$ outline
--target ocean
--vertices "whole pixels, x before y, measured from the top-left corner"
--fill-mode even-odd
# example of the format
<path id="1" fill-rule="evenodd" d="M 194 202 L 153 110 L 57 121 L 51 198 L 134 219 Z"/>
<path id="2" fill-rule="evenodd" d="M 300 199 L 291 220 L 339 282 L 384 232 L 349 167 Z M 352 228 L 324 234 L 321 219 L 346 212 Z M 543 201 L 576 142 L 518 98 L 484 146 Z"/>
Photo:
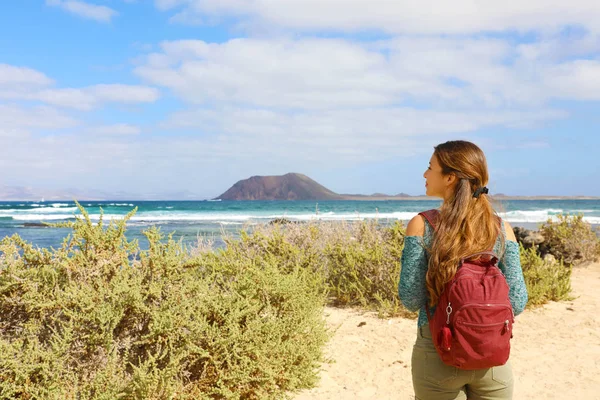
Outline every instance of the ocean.
<path id="1" fill-rule="evenodd" d="M 201 237 L 211 239 L 217 247 L 223 245 L 222 234 L 236 235 L 244 226 L 251 229 L 252 225 L 266 223 L 272 219 L 281 217 L 296 221 L 307 221 L 319 219 L 323 221 L 377 219 L 385 223 L 392 223 L 397 220 L 408 221 L 420 211 L 440 206 L 440 200 L 343 201 L 203 201 L 119 201 L 81 202 L 95 222 L 99 219 L 101 207 L 107 221 L 114 218 L 121 218 L 134 208 L 138 208 L 137 212 L 129 222 L 126 237 L 138 239 L 142 248 L 148 246 L 142 232 L 150 226 L 158 225 L 164 233 L 174 233 L 174 239 L 182 239 L 184 243 L 192 245 Z M 43 222 L 59 222 L 71 220 L 80 214 L 74 202 L 14 202 L 0 202 L 0 238 L 15 234 L 40 247 L 58 247 L 70 232 L 70 228 L 56 228 L 43 226 Z M 541 223 L 561 213 L 583 214 L 586 221 L 594 225 L 600 224 L 600 200 L 508 200 L 497 203 L 496 208 L 499 214 L 513 225 L 534 229 Z"/>

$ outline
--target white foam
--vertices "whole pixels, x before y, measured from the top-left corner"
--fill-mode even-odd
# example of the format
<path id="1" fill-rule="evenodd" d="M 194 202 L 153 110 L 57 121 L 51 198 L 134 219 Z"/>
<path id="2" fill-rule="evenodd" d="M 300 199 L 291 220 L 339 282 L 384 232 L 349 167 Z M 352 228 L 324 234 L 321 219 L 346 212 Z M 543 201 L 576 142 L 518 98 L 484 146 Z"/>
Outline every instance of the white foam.
<path id="1" fill-rule="evenodd" d="M 57 214 L 55 215 L 14 215 L 10 216 L 14 220 L 30 221 L 33 220 L 64 220 L 70 218 L 74 218 L 73 215 L 69 215 Z"/>
<path id="2" fill-rule="evenodd" d="M 194 211 L 196 212 L 175 212 L 163 210 L 140 212 L 131 218 L 132 222 L 152 223 L 185 221 L 194 222 L 220 223 L 226 225 L 240 224 L 251 221 L 256 222 L 265 222 L 277 218 L 284 218 L 294 221 L 338 221 L 342 220 L 351 221 L 371 219 L 408 221 L 418 214 L 415 212 L 398 211 L 394 212 L 368 212 L 364 213 L 354 212 L 337 213 L 332 211 L 320 213 L 303 213 L 291 214 L 287 212 L 277 213 L 264 213 L 257 212 L 237 213 Z M 11 217 L 16 220 L 51 220 L 72 219 L 76 215 L 80 215 L 76 207 L 41 207 L 36 209 L 12 209 L 0 210 L 0 217 Z M 543 209 L 526 211 L 520 210 L 504 212 L 499 214 L 505 220 L 512 223 L 538 223 L 547 221 L 548 219 L 557 220 L 557 215 L 563 211 L 559 209 Z M 583 216 L 585 221 L 594 224 L 600 224 L 600 216 Z M 124 214 L 114 213 L 104 215 L 105 220 L 124 218 Z M 91 219 L 97 221 L 100 217 L 100 213 L 90 214 Z M 113 203 L 117 204 L 130 204 L 128 203 Z"/>
<path id="3" fill-rule="evenodd" d="M 204 213 L 181 213 L 159 212 L 146 212 L 137 214 L 132 217 L 132 220 L 137 221 L 221 221 L 219 220 L 228 221 L 246 221 L 257 217 L 257 216 L 242 214 L 226 214 Z M 118 215 L 115 217 L 123 217 Z M 270 217 L 262 217 L 266 219 Z"/>
<path id="4" fill-rule="evenodd" d="M 285 218 L 299 221 L 322 220 L 332 221 L 337 220 L 361 220 L 370 218 L 391 219 L 409 219 L 417 213 L 400 213 L 378 214 L 374 213 L 356 214 L 320 215 L 311 214 L 293 215 L 260 215 L 238 214 L 211 214 L 203 213 L 177 214 L 167 213 L 161 214 L 148 212 L 135 215 L 131 218 L 131 221 L 157 222 L 168 221 L 194 221 L 224 223 L 239 223 L 250 221 L 271 220 L 277 218 Z M 33 213 L 25 214 L 13 213 L 8 215 L 0 211 L 0 216 L 9 216 L 16 220 L 56 220 L 74 218 L 74 214 L 41 214 Z M 117 219 L 121 219 L 125 215 L 115 214 L 104 214 L 104 220 Z M 100 214 L 89 214 L 90 219 L 97 220 L 100 218 Z M 30 212 L 35 210 L 26 210 Z"/>
<path id="5" fill-rule="evenodd" d="M 551 218 L 555 222 L 557 219 L 557 215 L 563 213 L 563 209 L 544 209 L 540 210 L 532 210 L 528 211 L 518 210 L 501 213 L 498 215 L 509 222 L 526 223 L 535 223 L 544 222 Z"/>
<path id="6" fill-rule="evenodd" d="M 65 207 L 69 206 L 69 204 L 63 203 L 52 203 L 51 206 L 57 208 L 61 207 Z"/>
<path id="7" fill-rule="evenodd" d="M 27 214 L 31 213 L 35 214 L 54 213 L 62 213 L 70 211 L 76 211 L 77 207 L 62 208 L 48 207 L 41 207 L 34 209 L 12 209 L 0 210 L 0 215 L 8 216 L 12 216 L 14 214 Z"/>
<path id="8" fill-rule="evenodd" d="M 353 220 L 376 219 L 386 219 L 409 220 L 418 214 L 417 212 L 398 212 L 378 213 L 374 212 L 364 213 L 346 213 L 338 214 L 331 212 L 326 213 L 312 214 L 290 215 L 280 216 L 282 215 L 272 215 L 267 218 L 279 218 L 283 217 L 292 220 L 308 221 L 309 220 Z"/>

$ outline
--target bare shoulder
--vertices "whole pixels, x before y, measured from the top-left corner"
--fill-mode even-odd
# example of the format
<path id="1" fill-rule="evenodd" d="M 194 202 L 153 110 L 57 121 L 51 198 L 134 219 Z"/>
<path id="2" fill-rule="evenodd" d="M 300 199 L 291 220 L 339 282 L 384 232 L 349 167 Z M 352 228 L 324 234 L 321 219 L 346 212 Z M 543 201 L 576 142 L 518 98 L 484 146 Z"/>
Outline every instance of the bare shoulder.
<path id="1" fill-rule="evenodd" d="M 406 232 L 406 236 L 423 236 L 425 231 L 425 225 L 423 217 L 420 215 L 416 215 L 416 216 L 412 218 L 409 222 L 407 226 Z"/>
<path id="2" fill-rule="evenodd" d="M 504 225 L 506 233 L 506 239 L 509 240 L 514 241 L 516 242 L 517 240 L 512 227 L 507 221 L 503 220 Z"/>

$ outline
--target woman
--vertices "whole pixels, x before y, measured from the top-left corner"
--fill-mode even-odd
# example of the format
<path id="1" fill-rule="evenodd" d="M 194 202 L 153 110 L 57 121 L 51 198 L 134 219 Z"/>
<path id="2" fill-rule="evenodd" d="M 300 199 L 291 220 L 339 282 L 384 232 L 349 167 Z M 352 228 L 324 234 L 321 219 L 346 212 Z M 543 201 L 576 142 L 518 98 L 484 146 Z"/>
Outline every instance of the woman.
<path id="1" fill-rule="evenodd" d="M 495 253 L 500 257 L 499 268 L 505 275 L 509 288 L 509 298 L 515 316 L 523 311 L 528 298 L 520 263 L 519 246 L 510 225 L 505 221 L 500 224 L 487 195 L 488 172 L 485 156 L 479 147 L 467 141 L 450 141 L 436 146 L 424 176 L 426 180 L 426 195 L 443 198 L 435 233 L 429 222 L 419 215 L 412 219 L 407 227 L 399 286 L 399 297 L 408 310 L 415 311 L 419 310 L 417 339 L 412 352 L 412 374 L 416 400 L 452 400 L 456 399 L 481 400 L 512 399 L 513 379 L 510 361 L 504 365 L 481 370 L 462 370 L 442 363 L 432 341 L 425 307 L 428 302 L 433 318 L 438 299 L 446 283 L 450 281 L 456 273 L 461 258 L 493 248 Z"/>

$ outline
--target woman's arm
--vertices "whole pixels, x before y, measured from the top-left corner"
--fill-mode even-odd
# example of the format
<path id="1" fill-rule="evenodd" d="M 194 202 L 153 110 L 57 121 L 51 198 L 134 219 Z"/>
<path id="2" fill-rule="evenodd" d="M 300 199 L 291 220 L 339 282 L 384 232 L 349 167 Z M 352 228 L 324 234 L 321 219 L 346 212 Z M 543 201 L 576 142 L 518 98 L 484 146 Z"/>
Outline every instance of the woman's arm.
<path id="1" fill-rule="evenodd" d="M 509 298 L 515 315 L 520 314 L 524 309 L 528 300 L 528 294 L 523 275 L 520 259 L 520 247 L 516 240 L 513 229 L 509 223 L 504 221 L 506 236 L 506 248 L 503 256 L 499 263 L 499 267 L 505 275 L 509 288 Z"/>
<path id="2" fill-rule="evenodd" d="M 403 250 L 401 258 L 401 270 L 398 291 L 400 299 L 404 306 L 410 311 L 417 311 L 427 302 L 427 294 L 425 282 L 427 267 L 426 251 L 423 245 L 423 237 L 425 230 L 425 224 L 423 218 L 418 215 L 409 222 L 407 227 Z"/>

